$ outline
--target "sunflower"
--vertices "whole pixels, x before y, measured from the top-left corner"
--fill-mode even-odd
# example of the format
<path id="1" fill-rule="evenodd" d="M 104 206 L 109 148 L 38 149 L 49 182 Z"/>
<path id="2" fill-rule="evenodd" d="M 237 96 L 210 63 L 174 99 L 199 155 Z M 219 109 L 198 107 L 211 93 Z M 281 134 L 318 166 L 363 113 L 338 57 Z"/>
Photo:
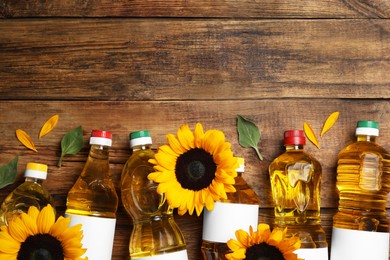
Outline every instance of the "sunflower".
<path id="1" fill-rule="evenodd" d="M 154 164 L 154 168 L 156 172 L 149 173 L 148 178 L 158 183 L 157 193 L 161 194 L 165 194 L 167 201 L 172 208 L 178 208 L 179 215 L 183 215 L 188 211 L 191 216 L 195 208 L 198 217 L 200 215 L 205 205 L 208 210 L 214 209 L 214 202 L 222 199 L 227 199 L 226 192 L 235 192 L 233 185 L 235 182 L 234 178 L 237 176 L 236 169 L 238 167 L 237 158 L 233 156 L 230 143 L 225 141 L 224 133 L 218 130 L 208 130 L 205 133 L 201 124 L 197 123 L 193 134 L 188 125 L 184 125 L 179 128 L 176 136 L 172 134 L 166 135 L 168 144 L 159 147 L 154 159 L 150 159 L 150 163 Z"/>
<path id="2" fill-rule="evenodd" d="M 300 248 L 301 243 L 298 237 L 285 238 L 287 229 L 281 230 L 277 228 L 273 229 L 272 234 L 269 225 L 265 224 L 259 224 L 256 232 L 255 233 L 250 225 L 250 234 L 243 230 L 237 230 L 236 233 L 237 240 L 231 239 L 227 242 L 228 247 L 234 252 L 225 255 L 228 260 L 240 260 L 244 259 L 249 260 L 255 260 L 259 259 L 268 260 L 299 260 L 294 251 Z"/>
<path id="3" fill-rule="evenodd" d="M 0 259 L 5 260 L 24 260 L 29 259 L 34 260 L 38 259 L 53 260 L 79 260 L 87 258 L 80 258 L 87 250 L 82 248 L 81 240 L 82 238 L 81 224 L 68 228 L 70 222 L 70 218 L 59 217 L 55 222 L 55 213 L 52 206 L 49 204 L 40 211 L 34 206 L 30 207 L 27 213 L 23 213 L 14 219 L 6 226 L 0 226 Z"/>

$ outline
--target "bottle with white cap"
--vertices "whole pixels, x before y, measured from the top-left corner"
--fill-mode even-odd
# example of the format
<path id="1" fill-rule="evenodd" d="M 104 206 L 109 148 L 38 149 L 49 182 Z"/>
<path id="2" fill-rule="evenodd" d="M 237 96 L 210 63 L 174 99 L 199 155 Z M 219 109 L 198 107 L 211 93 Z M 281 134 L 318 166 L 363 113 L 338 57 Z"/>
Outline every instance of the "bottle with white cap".
<path id="1" fill-rule="evenodd" d="M 25 174 L 24 172 L 25 181 L 14 190 L 6 197 L 1 206 L 0 211 L 0 225 L 7 225 L 13 218 L 17 216 L 23 212 L 27 213 L 30 206 L 35 206 L 40 210 L 46 206 L 46 205 L 50 204 L 54 207 L 53 199 L 47 190 L 42 186 L 47 177 L 48 167 L 46 164 L 35 163 L 33 162 L 29 162 L 26 167 Z"/>
<path id="2" fill-rule="evenodd" d="M 66 217 L 71 216 L 71 226 L 78 224 L 82 224 L 83 236 L 82 243 L 84 248 L 87 248 L 86 256 L 90 259 L 111 260 L 115 230 L 116 222 L 116 214 L 118 206 L 118 197 L 111 177 L 109 163 L 109 148 L 112 144 L 112 133 L 108 131 L 93 130 L 91 134 L 90 143 L 91 146 L 87 160 L 79 177 L 69 192 L 67 198 L 67 208 L 65 212 Z"/>
<path id="3" fill-rule="evenodd" d="M 350 259 L 358 260 L 363 259 L 389 260 L 389 221 L 386 215 L 386 204 L 387 196 L 390 191 L 390 156 L 387 151 L 376 143 L 376 139 L 379 135 L 379 122 L 364 120 L 358 121 L 355 133 L 357 138 L 355 142 L 345 147 L 338 155 L 337 178 L 336 186 L 339 193 L 339 202 L 338 211 L 333 220 L 332 242 L 331 255 L 331 260 Z"/>
<path id="4" fill-rule="evenodd" d="M 151 173 L 155 171 L 149 160 L 154 158 L 155 154 L 151 147 L 152 141 L 149 130 L 130 132 L 130 146 L 132 153 L 125 165 L 122 171 L 121 180 L 121 196 L 124 207 L 133 220 L 133 228 L 129 245 L 129 255 L 132 260 L 146 259 L 150 260 L 154 259 L 163 260 L 186 260 L 188 259 L 185 241 L 182 233 L 175 221 L 174 222 L 173 211 L 169 206 L 164 195 L 157 194 L 157 184 L 146 177 Z"/>

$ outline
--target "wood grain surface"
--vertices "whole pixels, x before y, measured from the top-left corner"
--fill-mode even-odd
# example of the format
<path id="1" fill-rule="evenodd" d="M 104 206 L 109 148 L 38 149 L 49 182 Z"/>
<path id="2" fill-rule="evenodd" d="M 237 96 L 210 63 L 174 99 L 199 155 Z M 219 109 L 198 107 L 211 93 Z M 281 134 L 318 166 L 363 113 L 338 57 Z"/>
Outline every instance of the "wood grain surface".
<path id="1" fill-rule="evenodd" d="M 114 134 L 110 157 L 111 173 L 119 194 L 118 182 L 123 166 L 130 154 L 128 135 L 132 130 L 149 129 L 152 135 L 155 149 L 166 143 L 166 134 L 175 133 L 181 125 L 187 123 L 193 129 L 197 122 L 202 123 L 205 129 L 218 129 L 224 132 L 235 154 L 246 159 L 245 179 L 260 198 L 259 221 L 271 224 L 273 217 L 271 194 L 267 169 L 272 160 L 283 152 L 283 131 L 290 129 L 302 129 L 304 122 L 308 122 L 319 136 L 324 121 L 333 111 L 340 111 L 340 117 L 334 127 L 319 139 L 321 150 L 309 142 L 304 148 L 321 162 L 323 170 L 321 202 L 321 218 L 330 244 L 331 238 L 332 217 L 337 210 L 338 198 L 335 185 L 337 154 L 346 145 L 353 141 L 356 121 L 364 119 L 377 120 L 380 124 L 379 144 L 390 151 L 390 3 L 386 0 L 276 0 L 154 1 L 147 0 L 119 1 L 98 0 L 76 1 L 0 0 L 0 34 L 0 167 L 19 154 L 18 175 L 15 183 L 0 189 L 0 201 L 24 180 L 22 176 L 26 162 L 33 161 L 49 164 L 49 176 L 45 185 L 53 195 L 60 214 L 64 212 L 67 193 L 80 173 L 88 153 L 88 139 L 92 129 L 110 130 Z M 200 249 L 203 216 L 178 216 L 175 211 L 175 218 L 183 232 L 188 246 L 189 260 L 202 260 Z M 265 160 L 260 161 L 253 150 L 239 146 L 236 125 L 237 114 L 252 120 L 259 128 L 262 134 L 259 146 Z M 128 259 L 128 244 L 132 226 L 131 219 L 120 205 L 113 254 L 113 260 Z M 64 134 L 78 126 L 83 128 L 84 145 L 80 153 L 65 157 L 62 168 L 56 166 L 61 152 L 60 141 Z M 38 153 L 26 149 L 16 139 L 14 131 L 19 128 L 28 132 L 37 146 Z M 38 139 L 40 127 L 52 114 L 60 114 L 58 126 L 45 137 Z"/>

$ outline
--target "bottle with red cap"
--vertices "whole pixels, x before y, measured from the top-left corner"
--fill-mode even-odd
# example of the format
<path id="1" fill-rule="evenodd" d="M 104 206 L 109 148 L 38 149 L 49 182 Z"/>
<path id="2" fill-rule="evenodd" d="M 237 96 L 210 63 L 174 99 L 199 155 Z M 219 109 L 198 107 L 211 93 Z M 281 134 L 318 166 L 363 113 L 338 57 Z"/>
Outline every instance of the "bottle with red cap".
<path id="1" fill-rule="evenodd" d="M 306 140 L 303 130 L 289 130 L 284 132 L 284 138 L 285 152 L 272 161 L 269 167 L 269 170 L 275 217 L 274 222 L 275 226 L 282 228 L 287 228 L 287 236 L 299 235 L 301 242 L 301 248 L 296 251 L 298 257 L 308 260 L 328 260 L 328 247 L 325 233 L 320 222 L 320 195 L 322 172 L 321 164 L 312 156 L 303 150 Z"/>
<path id="2" fill-rule="evenodd" d="M 15 217 L 16 217 L 23 212 L 27 213 L 30 206 L 35 206 L 40 210 L 49 204 L 54 207 L 53 199 L 49 193 L 43 185 L 44 181 L 47 178 L 48 166 L 44 164 L 29 162 L 26 167 L 25 174 L 24 172 L 25 181 L 21 184 L 6 197 L 3 202 L 0 209 L 0 226 L 6 225 Z"/>
<path id="3" fill-rule="evenodd" d="M 338 212 L 334 215 L 333 219 L 331 260 L 349 259 L 360 260 L 364 259 L 389 260 L 390 223 L 386 211 L 387 200 L 390 189 L 390 154 L 381 146 L 375 141 L 379 135 L 379 122 L 368 120 L 362 120 L 357 122 L 355 133 L 356 137 L 355 141 L 343 148 L 338 155 L 337 176 L 337 180 L 336 184 L 339 195 L 339 201 Z"/>
<path id="4" fill-rule="evenodd" d="M 118 197 L 111 177 L 109 163 L 109 148 L 112 143 L 112 133 L 108 131 L 93 130 L 90 139 L 90 149 L 88 157 L 83 169 L 79 177 L 69 192 L 67 198 L 67 208 L 64 215 L 71 217 L 71 226 L 78 224 L 82 224 L 83 236 L 82 243 L 84 248 L 87 248 L 86 256 L 90 259 L 111 260 L 116 221 L 116 214 L 118 206 Z"/>

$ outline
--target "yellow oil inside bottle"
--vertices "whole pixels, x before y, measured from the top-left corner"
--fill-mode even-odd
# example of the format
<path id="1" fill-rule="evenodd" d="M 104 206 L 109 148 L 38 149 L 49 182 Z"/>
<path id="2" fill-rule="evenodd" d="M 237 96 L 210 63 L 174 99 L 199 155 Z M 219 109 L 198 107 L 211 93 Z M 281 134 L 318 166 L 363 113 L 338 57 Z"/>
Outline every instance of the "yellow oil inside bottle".
<path id="1" fill-rule="evenodd" d="M 186 246 L 183 235 L 173 217 L 173 211 L 168 205 L 164 196 L 157 193 L 157 184 L 147 178 L 148 174 L 155 171 L 152 165 L 147 160 L 154 158 L 154 152 L 150 148 L 150 144 L 144 145 L 139 145 L 132 147 L 133 152 L 123 168 L 121 179 L 121 196 L 124 207 L 133 220 L 133 228 L 130 239 L 129 246 L 129 252 L 131 259 L 139 259 L 186 250 Z"/>
<path id="2" fill-rule="evenodd" d="M 301 241 L 301 248 L 327 248 L 326 235 L 320 223 L 320 199 L 322 172 L 322 168 L 319 162 L 313 157 L 303 150 L 303 143 L 296 144 L 286 144 L 286 151 L 275 159 L 270 165 L 269 169 L 271 188 L 274 205 L 274 213 L 275 217 L 274 222 L 275 226 L 282 228 L 287 227 L 287 237 L 295 236 L 299 236 Z M 304 136 L 302 131 L 302 140 L 303 141 Z"/>
<path id="3" fill-rule="evenodd" d="M 68 194 L 66 214 L 93 216 L 100 217 L 115 218 L 118 205 L 118 199 L 113 182 L 109 173 L 108 148 L 97 145 L 92 145 L 89 155 L 82 172 Z"/>
<path id="4" fill-rule="evenodd" d="M 375 137 L 371 136 L 358 136 L 357 142 L 351 144 L 344 148 L 339 154 L 337 173 L 337 181 L 336 185 L 339 193 L 339 210 L 333 219 L 333 226 L 339 228 L 368 231 L 389 232 L 389 222 L 386 216 L 386 203 L 387 195 L 390 191 L 390 155 L 380 146 L 375 143 Z"/>

